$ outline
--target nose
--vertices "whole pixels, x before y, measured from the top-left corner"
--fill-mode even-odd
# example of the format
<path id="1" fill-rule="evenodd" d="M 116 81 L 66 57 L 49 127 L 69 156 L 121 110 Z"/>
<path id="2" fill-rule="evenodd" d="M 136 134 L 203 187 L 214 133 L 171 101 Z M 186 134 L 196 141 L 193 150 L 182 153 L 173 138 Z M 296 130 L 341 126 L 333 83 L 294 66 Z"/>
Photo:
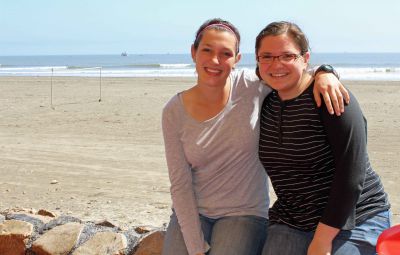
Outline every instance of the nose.
<path id="1" fill-rule="evenodd" d="M 276 67 L 276 66 L 280 67 L 278 66 L 282 66 L 282 62 L 280 61 L 278 57 L 273 57 L 271 64 L 270 62 L 270 67 L 272 66 Z"/>
<path id="2" fill-rule="evenodd" d="M 218 54 L 213 54 L 211 57 L 211 61 L 216 64 L 219 64 L 219 58 Z"/>

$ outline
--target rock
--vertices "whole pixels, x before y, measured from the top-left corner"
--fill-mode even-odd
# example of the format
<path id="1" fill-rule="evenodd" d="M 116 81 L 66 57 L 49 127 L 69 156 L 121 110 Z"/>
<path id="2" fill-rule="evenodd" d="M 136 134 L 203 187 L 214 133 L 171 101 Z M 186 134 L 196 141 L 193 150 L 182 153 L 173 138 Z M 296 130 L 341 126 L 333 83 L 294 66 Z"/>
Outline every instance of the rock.
<path id="1" fill-rule="evenodd" d="M 125 255 L 124 251 L 127 247 L 127 239 L 123 234 L 111 232 L 98 232 L 98 233 L 82 245 L 71 254 L 74 255 L 95 255 L 99 254 L 116 255 Z"/>
<path id="2" fill-rule="evenodd" d="M 76 223 L 67 223 L 64 225 L 58 226 L 50 230 L 44 234 L 32 244 L 32 251 L 36 253 L 36 255 L 48 255 L 50 254 L 65 255 L 69 254 L 77 242 L 83 229 L 83 225 Z"/>
<path id="3" fill-rule="evenodd" d="M 165 234 L 165 230 L 159 230 L 153 231 L 146 235 L 141 239 L 137 249 L 134 253 L 133 255 L 161 255 L 164 241 Z"/>
<path id="4" fill-rule="evenodd" d="M 99 221 L 95 222 L 95 225 L 107 227 L 120 229 L 117 225 L 117 224 L 114 223 L 107 220 L 101 220 L 103 221 Z"/>
<path id="5" fill-rule="evenodd" d="M 5 255 L 24 255 L 26 251 L 25 245 L 28 239 L 33 233 L 33 225 L 29 223 L 23 221 L 15 220 L 5 220 L 0 226 L 0 254 Z"/>
<path id="6" fill-rule="evenodd" d="M 38 220 L 43 224 L 45 224 L 49 222 L 55 218 L 51 217 L 45 216 L 35 214 L 27 213 L 10 213 L 12 214 L 8 214 L 7 217 L 9 219 L 14 219 L 26 221 L 32 223 L 33 223 L 31 219 Z"/>
<path id="7" fill-rule="evenodd" d="M 95 222 L 83 222 L 79 219 L 74 217 L 63 215 L 56 217 L 55 213 L 43 209 L 38 211 L 33 209 L 13 208 L 0 213 L 0 255 L 90 255 L 94 254 L 121 255 L 157 255 L 161 254 L 165 235 L 165 227 L 161 228 L 157 228 L 152 226 L 143 226 L 128 228 L 123 230 L 116 224 L 107 220 Z"/>
<path id="8" fill-rule="evenodd" d="M 6 209 L 3 213 L 7 214 L 18 213 L 25 213 L 36 214 L 37 211 L 35 209 L 31 208 L 26 208 L 14 207 L 16 208 Z"/>
<path id="9" fill-rule="evenodd" d="M 42 217 L 44 216 L 40 216 L 28 213 L 9 213 L 11 214 L 7 214 L 6 219 L 11 220 L 17 220 L 25 222 L 27 222 L 33 225 L 35 231 L 36 231 L 44 226 L 44 222 L 40 219 L 36 217 L 32 217 L 35 216 Z"/>
<path id="10" fill-rule="evenodd" d="M 134 230 L 139 234 L 143 234 L 148 233 L 153 230 L 154 230 L 154 228 L 149 226 L 138 226 L 137 228 L 136 226 Z"/>
<path id="11" fill-rule="evenodd" d="M 50 211 L 44 209 L 40 209 L 37 213 L 38 215 L 51 217 L 53 218 L 57 217 L 57 214 Z"/>
<path id="12" fill-rule="evenodd" d="M 54 219 L 48 223 L 44 225 L 42 231 L 46 231 L 54 228 L 58 226 L 64 225 L 67 223 L 75 222 L 76 223 L 82 223 L 82 221 L 76 217 L 64 215 L 62 215 Z"/>
<path id="13" fill-rule="evenodd" d="M 18 220 L 6 220 L 1 224 L 0 225 L 0 235 L 5 235 L 9 234 L 18 235 L 25 237 L 29 237 L 32 233 L 33 229 L 33 225 L 27 222 L 22 221 Z"/>
<path id="14" fill-rule="evenodd" d="M 52 184 L 57 184 L 59 182 L 57 180 L 53 180 L 49 183 Z"/>

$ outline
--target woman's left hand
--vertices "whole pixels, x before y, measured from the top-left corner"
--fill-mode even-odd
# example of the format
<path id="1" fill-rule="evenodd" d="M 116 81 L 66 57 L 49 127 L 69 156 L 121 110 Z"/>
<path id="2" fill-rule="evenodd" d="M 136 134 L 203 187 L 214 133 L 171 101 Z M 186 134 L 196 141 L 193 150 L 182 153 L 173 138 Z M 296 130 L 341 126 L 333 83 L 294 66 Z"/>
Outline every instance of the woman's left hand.
<path id="1" fill-rule="evenodd" d="M 318 107 L 320 107 L 322 102 L 321 99 L 322 94 L 326 106 L 329 113 L 332 114 L 336 113 L 337 116 L 340 116 L 343 111 L 344 113 L 344 103 L 348 104 L 350 100 L 348 91 L 346 89 L 334 74 L 330 73 L 318 72 L 315 77 L 314 90 L 313 92 L 315 100 Z"/>
<path id="2" fill-rule="evenodd" d="M 332 243 L 328 241 L 321 240 L 317 240 L 314 238 L 308 248 L 307 255 L 331 255 L 332 245 Z"/>
<path id="3" fill-rule="evenodd" d="M 332 242 L 336 235 L 338 234 L 340 230 L 336 228 L 327 225 L 321 222 L 319 222 L 315 231 L 313 239 L 310 244 L 308 248 L 307 255 L 331 255 L 332 246 Z"/>

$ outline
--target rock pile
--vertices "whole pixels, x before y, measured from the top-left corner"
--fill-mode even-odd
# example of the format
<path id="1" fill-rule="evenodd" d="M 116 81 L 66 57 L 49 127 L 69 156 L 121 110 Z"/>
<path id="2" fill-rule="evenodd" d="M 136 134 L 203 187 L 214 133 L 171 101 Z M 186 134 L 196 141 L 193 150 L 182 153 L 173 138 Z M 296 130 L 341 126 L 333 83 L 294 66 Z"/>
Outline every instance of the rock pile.
<path id="1" fill-rule="evenodd" d="M 84 222 L 77 218 L 63 215 L 59 216 L 49 211 L 43 210 L 38 211 L 31 209 L 11 209 L 0 213 L 0 255 L 95 255 L 101 254 L 108 255 L 156 255 L 161 254 L 165 232 L 165 227 L 159 228 L 155 228 L 146 226 L 129 228 L 124 230 L 107 221 L 97 222 Z"/>

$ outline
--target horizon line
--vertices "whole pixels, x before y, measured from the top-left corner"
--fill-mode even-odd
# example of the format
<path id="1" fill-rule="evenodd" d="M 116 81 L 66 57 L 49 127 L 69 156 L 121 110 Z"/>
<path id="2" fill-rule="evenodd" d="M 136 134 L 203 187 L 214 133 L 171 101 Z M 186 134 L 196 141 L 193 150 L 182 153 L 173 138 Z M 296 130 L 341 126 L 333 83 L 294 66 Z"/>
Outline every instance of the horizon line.
<path id="1" fill-rule="evenodd" d="M 64 53 L 58 53 L 56 54 L 28 54 L 14 55 L 12 54 L 0 55 L 0 57 L 25 57 L 46 56 L 115 56 L 121 56 L 121 53 L 84 53 L 86 54 L 78 53 L 72 53 L 68 54 Z M 342 51 L 324 52 L 320 51 L 322 52 L 311 52 L 311 54 L 400 54 L 400 52 L 372 52 L 374 51 L 368 52 L 358 52 Z M 190 53 L 136 53 L 130 53 L 126 51 L 127 55 L 127 56 L 132 55 L 190 55 Z M 243 52 L 240 54 L 254 54 L 254 52 Z"/>

